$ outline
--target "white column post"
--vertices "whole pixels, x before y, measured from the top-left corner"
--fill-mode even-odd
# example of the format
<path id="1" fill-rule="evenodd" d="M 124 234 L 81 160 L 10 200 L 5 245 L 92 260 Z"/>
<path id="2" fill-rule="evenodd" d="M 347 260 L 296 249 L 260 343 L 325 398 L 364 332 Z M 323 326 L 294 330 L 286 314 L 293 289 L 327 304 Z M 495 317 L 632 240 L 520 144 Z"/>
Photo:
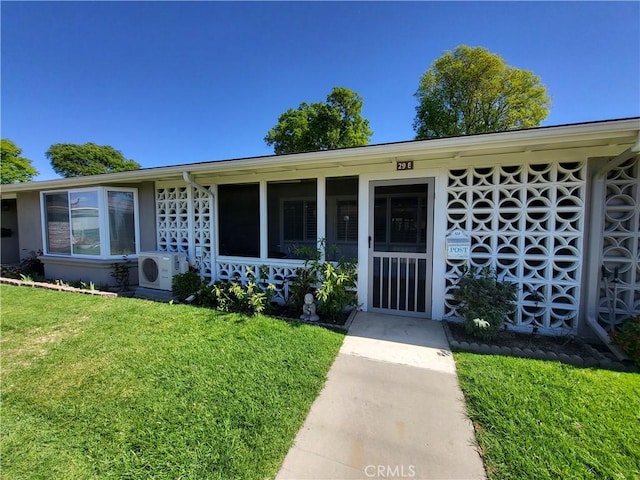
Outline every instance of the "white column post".
<path id="1" fill-rule="evenodd" d="M 585 237 L 583 259 L 583 270 L 582 287 L 585 294 L 581 302 L 587 316 L 597 319 L 598 315 L 600 296 L 600 287 L 602 279 L 604 223 L 606 200 L 606 173 L 602 174 L 606 168 L 606 161 L 594 161 L 598 169 L 591 177 L 586 172 L 585 188 L 587 199 L 585 206 L 585 228 Z"/>
<path id="2" fill-rule="evenodd" d="M 368 310 L 369 260 L 369 234 L 370 208 L 374 208 L 370 204 L 369 179 L 365 178 L 361 174 L 358 181 L 358 273 L 357 289 L 358 301 L 361 304 L 364 311 Z"/>
<path id="3" fill-rule="evenodd" d="M 444 318 L 445 308 L 446 278 L 446 251 L 447 213 L 447 185 L 448 177 L 447 170 L 443 168 L 435 177 L 434 194 L 433 203 L 433 241 L 432 264 L 432 277 L 431 282 L 432 294 L 431 319 L 440 320 Z"/>
<path id="4" fill-rule="evenodd" d="M 261 180 L 259 184 L 259 199 L 260 245 L 260 257 L 263 261 L 268 258 L 268 211 L 267 184 L 266 180 Z"/>
<path id="5" fill-rule="evenodd" d="M 326 240 L 326 178 L 320 175 L 317 179 L 317 229 L 317 239 L 316 246 L 321 238 Z M 325 261 L 325 249 L 322 250 L 321 257 L 321 261 Z"/>
<path id="6" fill-rule="evenodd" d="M 195 247 L 195 222 L 194 201 L 193 186 L 186 182 L 187 201 L 188 219 L 188 226 L 187 241 L 188 247 L 187 255 L 189 263 L 196 264 Z"/>
<path id="7" fill-rule="evenodd" d="M 210 199 L 211 215 L 210 219 L 211 223 L 210 237 L 212 242 L 211 249 L 211 268 L 212 272 L 211 279 L 212 283 L 218 280 L 218 266 L 217 261 L 219 254 L 219 225 L 218 220 L 219 216 L 218 201 L 218 184 L 212 184 L 210 188 L 213 195 Z"/>

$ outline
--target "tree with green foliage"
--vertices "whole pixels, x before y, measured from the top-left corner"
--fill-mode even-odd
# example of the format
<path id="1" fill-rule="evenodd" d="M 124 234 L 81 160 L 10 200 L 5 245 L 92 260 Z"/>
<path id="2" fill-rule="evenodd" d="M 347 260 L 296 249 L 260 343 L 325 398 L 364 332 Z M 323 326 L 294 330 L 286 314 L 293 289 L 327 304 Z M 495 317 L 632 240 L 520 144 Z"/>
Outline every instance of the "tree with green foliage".
<path id="1" fill-rule="evenodd" d="M 33 166 L 30 160 L 20 156 L 23 150 L 17 146 L 9 139 L 0 139 L 0 183 L 7 184 L 31 181 L 39 172 Z"/>
<path id="2" fill-rule="evenodd" d="M 87 143 L 82 145 L 74 144 L 54 144 L 47 150 L 46 155 L 50 160 L 52 166 L 55 172 L 66 178 L 73 177 L 120 172 L 140 169 L 142 167 L 136 162 L 125 158 L 122 153 L 110 146 L 102 146 L 91 143 Z"/>
<path id="3" fill-rule="evenodd" d="M 532 72 L 507 65 L 501 57 L 483 48 L 462 45 L 438 58 L 422 76 L 415 96 L 418 101 L 413 127 L 416 133 L 416 139 L 422 139 L 502 131 L 539 126 L 549 113 L 551 101 L 539 77 Z"/>
<path id="4" fill-rule="evenodd" d="M 269 146 L 273 145 L 275 154 L 282 154 L 333 149 L 367 145 L 373 133 L 369 127 L 369 121 L 362 117 L 363 98 L 357 93 L 343 87 L 334 87 L 332 91 L 327 97 L 326 102 L 319 102 L 309 104 L 302 102 L 296 110 L 289 109 L 280 116 L 277 124 L 267 134 L 264 140 Z"/>

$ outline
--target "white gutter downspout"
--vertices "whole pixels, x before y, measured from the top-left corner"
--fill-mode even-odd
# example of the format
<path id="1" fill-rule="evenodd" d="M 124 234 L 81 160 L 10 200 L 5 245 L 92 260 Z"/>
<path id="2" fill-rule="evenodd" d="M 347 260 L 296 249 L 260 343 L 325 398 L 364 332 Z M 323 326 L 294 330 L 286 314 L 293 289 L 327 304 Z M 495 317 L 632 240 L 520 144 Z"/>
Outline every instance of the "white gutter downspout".
<path id="1" fill-rule="evenodd" d="M 195 181 L 187 171 L 183 171 L 182 175 L 185 182 L 199 191 L 208 195 L 211 199 L 211 241 L 215 243 L 216 233 L 213 228 L 216 224 L 214 217 L 216 211 L 215 206 L 215 197 L 213 193 Z M 216 273 L 216 258 L 214 245 L 209 251 L 211 251 L 212 275 L 210 284 L 215 281 Z M 194 253 L 194 259 L 196 256 L 194 251 Z"/>
<path id="2" fill-rule="evenodd" d="M 599 171 L 594 175 L 592 186 L 591 230 L 593 232 L 597 232 L 597 237 L 591 244 L 589 257 L 598 261 L 588 262 L 587 278 L 591 279 L 596 278 L 600 279 L 601 274 L 604 212 L 606 200 L 606 193 L 605 178 L 607 173 L 632 158 L 640 152 L 640 132 L 635 144 L 611 160 Z M 587 307 L 586 322 L 596 334 L 601 341 L 606 345 L 619 360 L 624 360 L 626 356 L 617 346 L 613 345 L 607 331 L 598 323 L 593 309 Z M 600 284 L 593 281 L 589 283 L 587 298 L 592 299 L 599 298 Z"/>

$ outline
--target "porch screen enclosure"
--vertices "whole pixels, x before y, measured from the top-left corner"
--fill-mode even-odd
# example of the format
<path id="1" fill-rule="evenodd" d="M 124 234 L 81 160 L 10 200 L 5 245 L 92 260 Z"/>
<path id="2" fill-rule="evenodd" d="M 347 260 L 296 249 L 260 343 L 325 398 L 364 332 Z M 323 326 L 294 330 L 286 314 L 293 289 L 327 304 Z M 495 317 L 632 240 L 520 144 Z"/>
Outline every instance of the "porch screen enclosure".
<path id="1" fill-rule="evenodd" d="M 318 242 L 318 223 L 324 223 L 327 260 L 336 261 L 341 258 L 356 259 L 358 254 L 358 177 L 326 177 L 321 189 L 316 179 L 310 179 L 218 185 L 217 189 L 206 184 L 204 190 L 188 185 L 156 184 L 157 247 L 162 251 L 186 253 L 190 263 L 197 268 L 204 280 L 235 280 L 243 283 L 260 278 L 276 287 L 274 300 L 282 303 L 287 299 L 289 282 L 304 262 L 300 249 L 304 247 L 314 249 Z M 318 218 L 319 201 L 324 201 L 325 216 Z M 324 191 L 324 198 L 318 197 L 318 191 Z M 260 245 L 264 237 L 266 249 Z"/>

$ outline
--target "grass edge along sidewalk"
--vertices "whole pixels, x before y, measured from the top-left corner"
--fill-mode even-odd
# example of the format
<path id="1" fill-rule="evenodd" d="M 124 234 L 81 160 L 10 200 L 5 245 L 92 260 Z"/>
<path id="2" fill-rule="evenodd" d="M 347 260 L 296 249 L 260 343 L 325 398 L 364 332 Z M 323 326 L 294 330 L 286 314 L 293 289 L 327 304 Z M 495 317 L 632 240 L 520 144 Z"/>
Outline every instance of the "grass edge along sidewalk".
<path id="1" fill-rule="evenodd" d="M 523 479 L 640 479 L 640 374 L 619 372 L 594 368 L 582 368 L 550 361 L 468 353 L 454 353 L 459 379 L 469 414 L 476 430 L 476 436 L 490 480 Z"/>
<path id="2" fill-rule="evenodd" d="M 325 382 L 327 373 L 341 345 L 343 335 L 325 329 L 258 316 L 254 317 L 223 313 L 181 305 L 172 305 L 127 298 L 102 298 L 44 290 L 0 285 L 0 301 L 2 328 L 2 435 L 0 446 L 3 478 L 227 478 L 260 479 L 274 477 L 311 405 Z"/>

